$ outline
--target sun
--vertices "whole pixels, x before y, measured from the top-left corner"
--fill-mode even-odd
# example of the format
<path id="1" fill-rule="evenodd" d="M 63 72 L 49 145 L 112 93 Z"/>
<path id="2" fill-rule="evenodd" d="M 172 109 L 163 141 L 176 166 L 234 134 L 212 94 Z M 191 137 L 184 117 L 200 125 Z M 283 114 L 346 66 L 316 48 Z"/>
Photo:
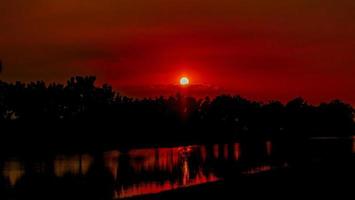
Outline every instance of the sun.
<path id="1" fill-rule="evenodd" d="M 190 81 L 188 77 L 181 77 L 180 80 L 180 85 L 182 86 L 186 86 L 190 84 Z"/>

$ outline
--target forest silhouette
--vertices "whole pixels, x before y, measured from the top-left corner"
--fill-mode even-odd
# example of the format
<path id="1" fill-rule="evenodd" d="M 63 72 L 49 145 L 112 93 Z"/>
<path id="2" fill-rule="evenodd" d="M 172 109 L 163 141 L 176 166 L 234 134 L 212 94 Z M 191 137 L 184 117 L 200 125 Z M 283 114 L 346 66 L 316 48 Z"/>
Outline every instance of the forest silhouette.
<path id="1" fill-rule="evenodd" d="M 222 95 L 214 98 L 207 97 L 203 99 L 180 95 L 165 97 L 136 99 L 121 95 L 113 90 L 111 86 L 107 84 L 96 86 L 96 78 L 92 76 L 82 77 L 72 77 L 66 84 L 51 83 L 47 85 L 44 81 L 32 82 L 27 84 L 19 82 L 14 83 L 0 82 L 0 106 L 1 148 L 28 149 L 40 149 L 103 148 L 109 148 L 116 145 L 127 146 L 133 146 L 165 144 L 200 143 L 231 141 L 240 139 L 257 140 L 271 139 L 284 141 L 293 140 L 302 140 L 322 136 L 342 137 L 351 136 L 354 130 L 354 110 L 352 106 L 339 100 L 313 105 L 298 97 L 285 104 L 278 101 L 263 103 L 249 100 L 239 96 Z"/>

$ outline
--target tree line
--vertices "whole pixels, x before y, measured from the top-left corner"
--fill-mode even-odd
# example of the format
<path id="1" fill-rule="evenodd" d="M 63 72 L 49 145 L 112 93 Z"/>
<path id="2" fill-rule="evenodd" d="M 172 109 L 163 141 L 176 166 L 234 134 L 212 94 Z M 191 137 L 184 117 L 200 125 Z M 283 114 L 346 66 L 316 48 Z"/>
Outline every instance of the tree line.
<path id="1" fill-rule="evenodd" d="M 77 76 L 68 80 L 66 84 L 51 83 L 47 85 L 44 81 L 32 82 L 27 84 L 19 82 L 12 83 L 0 82 L 0 124 L 7 135 L 9 131 L 16 132 L 30 129 L 39 130 L 36 132 L 48 132 L 48 126 L 56 131 L 62 130 L 62 134 L 75 130 L 72 135 L 82 135 L 89 131 L 97 130 L 96 135 L 100 138 L 104 136 L 110 138 L 124 136 L 132 137 L 136 140 L 163 138 L 170 140 L 175 139 L 188 140 L 194 138 L 216 138 L 231 139 L 245 137 L 259 138 L 285 136 L 300 137 L 323 136 L 348 136 L 353 134 L 354 128 L 354 110 L 352 106 L 339 100 L 313 105 L 298 97 L 284 104 L 279 101 L 273 101 L 265 103 L 249 100 L 239 96 L 223 95 L 212 98 L 197 99 L 193 97 L 186 97 L 179 94 L 175 96 L 138 99 L 128 97 L 114 91 L 110 85 L 106 84 L 99 86 L 95 85 L 96 78 L 92 76 L 82 77 Z"/>

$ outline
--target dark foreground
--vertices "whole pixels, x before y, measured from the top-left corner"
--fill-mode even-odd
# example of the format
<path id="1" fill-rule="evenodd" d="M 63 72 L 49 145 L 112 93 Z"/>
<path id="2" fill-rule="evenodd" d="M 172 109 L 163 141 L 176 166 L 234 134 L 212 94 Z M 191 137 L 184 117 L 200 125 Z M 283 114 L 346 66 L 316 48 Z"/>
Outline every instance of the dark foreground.
<path id="1" fill-rule="evenodd" d="M 260 197 L 266 199 L 270 198 L 277 199 L 286 199 L 299 198 L 303 199 L 316 198 L 347 199 L 353 195 L 355 185 L 354 180 L 355 177 L 353 172 L 342 170 L 340 172 L 335 168 L 318 169 L 307 171 L 307 172 L 294 169 L 280 169 L 276 171 L 260 173 L 248 176 L 234 177 L 228 180 L 194 186 L 155 194 L 126 198 L 128 200 L 136 200 L 177 199 L 177 200 L 186 199 L 251 199 Z M 23 197 L 22 199 L 70 199 L 77 200 L 81 199 L 85 200 L 110 199 L 104 197 L 90 196 L 90 191 L 82 191 L 78 193 L 77 188 L 72 188 L 72 191 L 62 191 L 62 193 L 57 193 L 49 195 L 46 190 L 40 191 L 41 195 Z"/>
<path id="2" fill-rule="evenodd" d="M 163 199 L 189 199 L 193 198 L 200 199 L 251 199 L 255 198 L 272 199 L 291 199 L 295 198 L 304 199 L 308 199 L 313 198 L 318 199 L 322 198 L 339 199 L 347 199 L 352 196 L 355 189 L 354 179 L 355 177 L 353 172 L 349 171 L 343 169 L 331 168 L 325 167 L 327 168 L 319 168 L 305 171 L 300 169 L 284 169 L 270 172 L 266 172 L 249 176 L 239 177 L 236 179 L 211 183 L 194 187 L 176 190 L 153 195 L 141 196 L 142 197 L 128 198 L 133 200 L 140 199 L 144 200 Z"/>
<path id="3" fill-rule="evenodd" d="M 1 172 L 0 179 L 0 199 L 11 200 L 33 199 L 74 200 L 149 199 L 234 199 L 259 197 L 268 198 L 280 198 L 287 199 L 297 197 L 304 199 L 312 197 L 319 198 L 332 196 L 337 199 L 351 195 L 355 188 L 355 138 L 317 138 L 296 145 L 296 151 L 285 153 L 285 148 L 280 149 L 276 143 L 269 141 L 261 141 L 256 144 L 239 142 L 226 144 L 198 145 L 163 148 L 133 149 L 121 151 L 116 150 L 92 154 L 62 154 L 50 156 L 28 155 L 17 158 L 2 158 L 0 165 Z"/>

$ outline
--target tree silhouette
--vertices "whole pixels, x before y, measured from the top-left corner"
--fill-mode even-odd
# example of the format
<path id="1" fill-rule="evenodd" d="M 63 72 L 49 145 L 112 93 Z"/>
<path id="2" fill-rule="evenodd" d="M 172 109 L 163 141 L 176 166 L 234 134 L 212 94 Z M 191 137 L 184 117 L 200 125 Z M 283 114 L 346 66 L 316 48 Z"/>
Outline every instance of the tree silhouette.
<path id="1" fill-rule="evenodd" d="M 82 77 L 72 77 L 66 84 L 51 83 L 47 85 L 42 81 L 33 82 L 26 84 L 19 82 L 12 83 L 0 82 L 0 123 L 4 131 L 3 137 L 22 137 L 26 135 L 29 139 L 33 139 L 32 135 L 28 132 L 33 130 L 43 137 L 53 136 L 62 142 L 67 142 L 74 138 L 88 138 L 89 132 L 95 132 L 88 143 L 97 143 L 110 144 L 131 142 L 132 143 L 154 143 L 155 141 L 196 142 L 221 140 L 228 141 L 239 138 L 249 138 L 253 140 L 282 138 L 286 136 L 294 138 L 307 138 L 315 136 L 348 136 L 353 134 L 354 126 L 354 110 L 351 105 L 336 100 L 316 106 L 309 104 L 301 98 L 296 98 L 285 104 L 278 101 L 273 101 L 266 103 L 255 102 L 238 96 L 223 95 L 213 98 L 198 99 L 191 97 L 186 97 L 180 94 L 170 97 L 136 99 L 121 95 L 113 90 L 111 86 L 106 84 L 99 86 L 95 85 L 96 78 L 92 76 Z"/>

